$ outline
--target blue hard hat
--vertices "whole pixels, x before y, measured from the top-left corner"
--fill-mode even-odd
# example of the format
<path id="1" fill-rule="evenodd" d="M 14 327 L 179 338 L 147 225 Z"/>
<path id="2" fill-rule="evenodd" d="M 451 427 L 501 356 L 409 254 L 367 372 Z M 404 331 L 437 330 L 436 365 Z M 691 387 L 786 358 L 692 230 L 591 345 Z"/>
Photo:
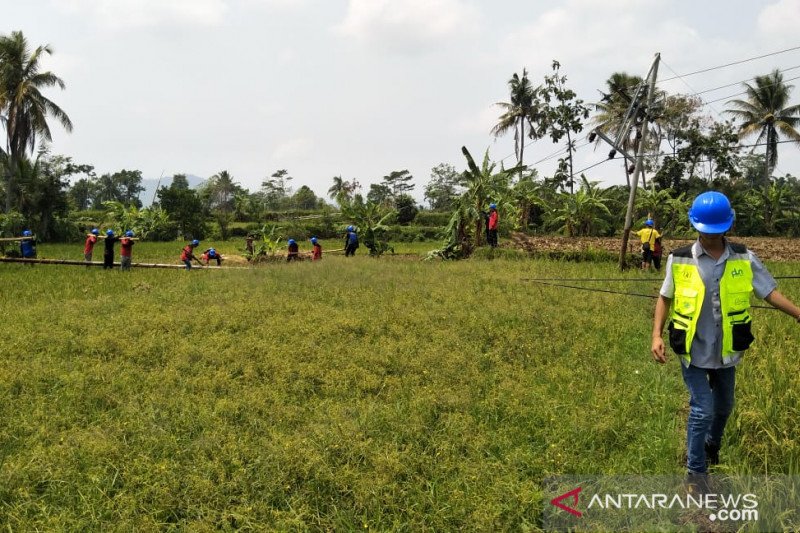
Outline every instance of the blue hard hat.
<path id="1" fill-rule="evenodd" d="M 491 203 L 489 206 L 490 209 L 496 209 L 497 207 L 497 205 L 495 203 Z"/>
<path id="2" fill-rule="evenodd" d="M 654 223 L 652 219 L 647 219 L 644 224 L 645 224 L 645 226 L 651 227 L 655 224 Z"/>
<path id="3" fill-rule="evenodd" d="M 114 231 L 112 229 L 108 229 L 106 232 L 107 237 L 108 236 L 112 236 L 114 235 Z"/>
<path id="4" fill-rule="evenodd" d="M 97 228 L 93 228 L 90 233 L 94 235 L 99 235 L 99 230 Z"/>
<path id="5" fill-rule="evenodd" d="M 213 255 L 217 253 L 216 252 L 215 248 L 210 248 L 209 251 L 209 253 Z"/>
<path id="6" fill-rule="evenodd" d="M 347 231 L 354 231 L 354 227 L 351 225 L 350 224 L 347 228 Z"/>
<path id="7" fill-rule="evenodd" d="M 32 232 L 29 230 L 24 230 L 22 234 L 24 235 L 22 236 L 32 236 Z"/>
<path id="8" fill-rule="evenodd" d="M 289 239 L 288 242 L 288 244 L 296 244 L 296 241 L 293 239 Z"/>
<path id="9" fill-rule="evenodd" d="M 319 240 L 315 237 L 312 237 L 310 240 L 311 243 L 316 245 L 318 241 Z"/>
<path id="10" fill-rule="evenodd" d="M 191 242 L 192 247 L 193 246 L 198 246 L 200 243 L 200 241 L 196 239 Z"/>
<path id="11" fill-rule="evenodd" d="M 134 237 L 134 232 L 131 230 L 127 230 L 125 234 L 127 238 L 128 237 Z"/>
<path id="12" fill-rule="evenodd" d="M 735 218 L 735 214 L 732 208 L 729 200 L 724 194 L 714 191 L 710 191 L 701 194 L 696 197 L 689 211 L 689 219 L 693 227 L 702 233 L 715 234 L 722 234 L 729 230 L 732 225 Z"/>

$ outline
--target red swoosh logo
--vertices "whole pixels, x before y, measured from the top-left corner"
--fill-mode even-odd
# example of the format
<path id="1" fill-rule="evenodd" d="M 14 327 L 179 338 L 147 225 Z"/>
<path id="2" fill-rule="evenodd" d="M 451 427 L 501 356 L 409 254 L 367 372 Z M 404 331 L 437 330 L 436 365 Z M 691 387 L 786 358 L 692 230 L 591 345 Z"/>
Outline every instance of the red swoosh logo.
<path id="1" fill-rule="evenodd" d="M 582 491 L 582 487 L 577 487 L 577 488 L 554 498 L 549 502 L 553 505 L 575 516 L 581 517 L 583 513 L 563 503 L 562 500 L 572 498 L 572 504 L 577 505 L 579 497 L 579 493 Z"/>

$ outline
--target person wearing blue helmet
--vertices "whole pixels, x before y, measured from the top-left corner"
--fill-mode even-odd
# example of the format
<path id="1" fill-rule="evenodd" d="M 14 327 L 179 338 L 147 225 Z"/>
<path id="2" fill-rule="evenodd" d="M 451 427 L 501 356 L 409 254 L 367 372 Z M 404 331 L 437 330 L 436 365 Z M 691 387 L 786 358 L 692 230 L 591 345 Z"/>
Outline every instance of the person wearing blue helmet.
<path id="1" fill-rule="evenodd" d="M 192 266 L 191 260 L 197 261 L 202 267 L 202 263 L 194 254 L 194 249 L 200 244 L 200 240 L 194 239 L 182 249 L 180 260 L 184 263 L 186 270 L 190 270 Z"/>
<path id="2" fill-rule="evenodd" d="M 344 242 L 345 254 L 346 257 L 350 256 L 354 256 L 356 251 L 360 247 L 356 229 L 352 225 L 348 225 L 346 234 Z"/>
<path id="3" fill-rule="evenodd" d="M 299 260 L 299 247 L 297 243 L 294 239 L 289 239 L 287 243 L 288 245 L 287 262 L 291 261 L 295 261 Z"/>
<path id="4" fill-rule="evenodd" d="M 735 214 L 727 197 L 723 193 L 708 191 L 696 197 L 689 212 L 689 220 L 700 236 L 693 244 L 675 250 L 667 257 L 665 277 L 655 309 L 651 349 L 653 359 L 663 365 L 667 360 L 663 336 L 665 324 L 669 321 L 668 332 L 669 345 L 679 358 L 684 382 L 690 394 L 690 408 L 687 425 L 687 465 L 689 481 L 703 488 L 709 466 L 718 464 L 724 429 L 734 404 L 735 372 L 744 352 L 754 340 L 751 328 L 750 299 L 752 293 L 800 322 L 800 309 L 778 291 L 776 282 L 758 258 L 744 245 L 730 241 L 724 236 L 733 225 Z"/>
<path id="5" fill-rule="evenodd" d="M 99 237 L 99 231 L 97 228 L 93 228 L 88 234 L 85 242 L 84 253 L 84 258 L 86 263 L 91 263 L 93 255 L 93 249 Z"/>
<path id="6" fill-rule="evenodd" d="M 221 266 L 222 257 L 216 249 L 212 247 L 205 250 L 201 255 L 201 261 L 205 263 L 206 267 L 209 264 L 211 260 L 216 260 L 217 266 Z"/>
<path id="7" fill-rule="evenodd" d="M 114 257 L 114 246 L 120 239 L 117 237 L 112 229 L 107 229 L 104 245 L 103 269 L 113 269 Z"/>
<path id="8" fill-rule="evenodd" d="M 127 230 L 124 235 L 120 240 L 120 266 L 122 271 L 128 271 L 131 269 L 132 259 L 132 249 L 135 242 L 133 230 Z"/>
<path id="9" fill-rule="evenodd" d="M 645 227 L 637 231 L 631 231 L 632 234 L 636 235 L 640 238 L 641 242 L 642 257 L 641 268 L 644 270 L 648 270 L 653 262 L 653 252 L 656 247 L 656 240 L 658 239 L 660 244 L 662 236 L 655 228 L 655 224 L 653 220 L 648 217 L 644 224 Z M 660 259 L 659 257 L 658 266 L 660 269 Z"/>
<path id="10" fill-rule="evenodd" d="M 311 255 L 312 261 L 318 261 L 322 259 L 322 247 L 318 240 L 316 236 L 312 236 L 310 240 L 312 247 L 312 253 Z"/>
<path id="11" fill-rule="evenodd" d="M 22 236 L 19 241 L 20 243 L 20 254 L 23 259 L 35 259 L 37 255 L 37 251 L 36 246 L 37 242 L 31 231 L 26 229 L 22 232 Z M 33 266 L 32 262 L 30 266 Z"/>

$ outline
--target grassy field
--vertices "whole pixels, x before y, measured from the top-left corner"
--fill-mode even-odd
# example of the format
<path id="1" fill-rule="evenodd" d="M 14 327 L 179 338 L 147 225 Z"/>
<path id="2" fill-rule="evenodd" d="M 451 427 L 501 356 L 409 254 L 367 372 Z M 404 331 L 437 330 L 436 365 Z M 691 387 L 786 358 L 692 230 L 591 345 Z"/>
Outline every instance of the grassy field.
<path id="1" fill-rule="evenodd" d="M 619 276 L 613 265 L 523 260 L 477 260 L 449 263 L 330 256 L 320 263 L 276 264 L 257 269 L 224 271 L 136 270 L 126 273 L 71 267 L 0 264 L 3 310 L 0 333 L 0 521 L 9 530 L 129 531 L 180 530 L 493 530 L 537 528 L 542 478 L 553 473 L 682 474 L 687 398 L 676 360 L 662 368 L 649 359 L 652 300 L 543 287 L 521 281 L 525 277 Z M 800 420 L 800 328 L 778 312 L 754 310 L 757 342 L 739 370 L 737 402 L 723 453 L 725 471 L 800 474 L 800 446 L 794 436 Z M 176 261 L 181 244 L 140 244 L 133 260 Z M 43 245 L 40 256 L 80 258 L 77 247 Z M 651 283 L 606 283 L 603 288 L 656 293 L 656 277 Z M 770 264 L 774 275 L 796 273 L 797 263 Z M 800 283 L 785 282 L 781 289 L 800 301 Z"/>

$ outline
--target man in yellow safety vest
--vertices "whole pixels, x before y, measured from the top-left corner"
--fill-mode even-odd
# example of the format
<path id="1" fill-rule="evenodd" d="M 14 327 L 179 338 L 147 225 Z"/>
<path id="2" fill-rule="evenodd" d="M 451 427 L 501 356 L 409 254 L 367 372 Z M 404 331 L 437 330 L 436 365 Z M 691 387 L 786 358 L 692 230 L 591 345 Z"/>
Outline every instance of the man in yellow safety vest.
<path id="1" fill-rule="evenodd" d="M 668 334 L 670 346 L 680 358 L 683 378 L 690 395 L 690 409 L 687 425 L 687 466 L 690 477 L 705 479 L 708 465 L 718 464 L 721 441 L 726 423 L 734 404 L 735 367 L 754 339 L 751 331 L 750 298 L 752 293 L 800 322 L 800 309 L 776 289 L 778 284 L 754 254 L 743 245 L 731 242 L 724 237 L 734 222 L 734 212 L 727 197 L 722 193 L 711 191 L 697 195 L 689 212 L 690 222 L 699 233 L 699 239 L 691 245 L 674 250 L 668 257 L 665 277 L 655 309 L 651 350 L 654 360 L 663 365 L 667 361 L 662 336 L 670 307 Z"/>

